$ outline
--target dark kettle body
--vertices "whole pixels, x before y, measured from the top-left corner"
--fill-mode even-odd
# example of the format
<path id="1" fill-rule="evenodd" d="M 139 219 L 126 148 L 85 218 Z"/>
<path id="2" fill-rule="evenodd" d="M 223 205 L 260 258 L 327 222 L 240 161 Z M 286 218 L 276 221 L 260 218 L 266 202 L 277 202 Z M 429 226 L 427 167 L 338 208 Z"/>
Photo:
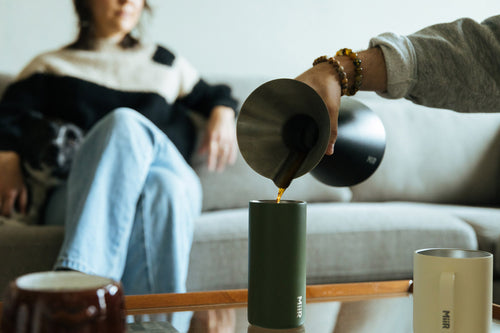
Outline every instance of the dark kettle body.
<path id="1" fill-rule="evenodd" d="M 385 151 L 386 143 L 386 133 L 382 122 L 378 116 L 370 109 L 362 103 L 353 98 L 347 97 L 342 97 L 338 121 L 338 134 L 334 149 L 334 155 L 325 155 L 314 169 L 310 172 L 315 178 L 324 183 L 331 186 L 352 186 L 361 183 L 372 175 L 381 163 Z"/>
<path id="2" fill-rule="evenodd" d="M 259 174 L 270 179 L 280 188 L 287 188 L 292 180 L 309 172 L 320 181 L 331 186 L 353 186 L 363 181 L 373 174 L 381 162 L 385 149 L 385 129 L 379 117 L 364 104 L 350 97 L 342 97 L 338 121 L 338 135 L 333 156 L 324 156 L 330 135 L 330 124 L 328 111 L 323 101 L 316 91 L 306 84 L 292 79 L 277 79 L 265 83 L 254 90 L 245 101 L 237 121 L 237 136 L 240 152 L 250 167 Z"/>

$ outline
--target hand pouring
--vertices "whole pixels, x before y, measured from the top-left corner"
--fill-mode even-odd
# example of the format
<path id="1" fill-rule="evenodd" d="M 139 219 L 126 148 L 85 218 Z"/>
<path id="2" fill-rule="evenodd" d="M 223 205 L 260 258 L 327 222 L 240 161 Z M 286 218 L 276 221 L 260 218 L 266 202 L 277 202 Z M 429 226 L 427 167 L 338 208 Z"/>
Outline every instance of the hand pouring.
<path id="1" fill-rule="evenodd" d="M 334 154 L 330 156 L 324 155 L 328 144 L 330 133 L 330 124 L 328 111 L 321 97 L 307 84 L 291 79 L 277 79 L 262 84 L 249 95 L 242 106 L 237 122 L 237 136 L 239 148 L 244 159 L 254 171 L 272 180 L 278 188 L 287 188 L 292 180 L 309 172 L 320 181 L 330 186 L 353 186 L 365 180 L 373 174 L 380 164 L 385 150 L 385 129 L 379 117 L 365 105 L 355 99 L 348 97 L 342 97 L 338 121 L 338 133 Z"/>

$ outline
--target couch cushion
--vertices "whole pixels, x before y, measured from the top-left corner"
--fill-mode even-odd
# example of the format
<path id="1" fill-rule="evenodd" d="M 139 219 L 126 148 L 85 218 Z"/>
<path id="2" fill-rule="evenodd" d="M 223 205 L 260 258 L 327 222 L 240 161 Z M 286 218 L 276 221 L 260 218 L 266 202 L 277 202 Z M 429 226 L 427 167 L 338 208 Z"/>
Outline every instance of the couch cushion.
<path id="1" fill-rule="evenodd" d="M 476 237 L 472 228 L 459 218 L 444 211 L 439 211 L 425 205 L 415 205 L 411 203 L 312 203 L 308 205 L 307 240 L 307 283 L 325 283 L 412 278 L 412 253 L 420 248 L 438 247 L 477 248 Z M 188 290 L 243 288 L 247 286 L 248 276 L 248 209 L 237 209 L 206 213 L 196 222 L 193 248 L 191 253 L 190 270 L 188 277 Z"/>
<path id="2" fill-rule="evenodd" d="M 491 204 L 500 203 L 500 114 L 462 114 L 446 110 L 432 109 L 416 105 L 406 100 L 387 100 L 372 94 L 360 94 L 360 100 L 379 114 L 386 128 L 387 136 L 386 152 L 378 170 L 365 182 L 352 188 L 354 201 L 386 201 L 391 200 L 414 201 L 461 204 Z"/>
<path id="3" fill-rule="evenodd" d="M 431 209 L 435 209 L 458 218 L 470 225 L 475 231 L 478 242 L 479 249 L 490 252 L 494 255 L 494 267 L 496 274 L 500 273 L 500 208 L 496 207 L 478 207 L 449 205 L 434 205 L 422 204 Z"/>

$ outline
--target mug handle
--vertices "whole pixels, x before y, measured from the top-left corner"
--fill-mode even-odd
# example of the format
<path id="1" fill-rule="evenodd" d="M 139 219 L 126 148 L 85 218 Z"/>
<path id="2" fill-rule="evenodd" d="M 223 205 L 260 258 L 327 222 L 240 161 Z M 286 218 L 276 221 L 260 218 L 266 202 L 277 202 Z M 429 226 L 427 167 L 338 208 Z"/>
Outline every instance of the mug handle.
<path id="1" fill-rule="evenodd" d="M 454 318 L 455 312 L 454 305 L 454 298 L 455 272 L 442 272 L 440 278 L 439 297 L 441 328 L 441 333 L 454 333 Z"/>

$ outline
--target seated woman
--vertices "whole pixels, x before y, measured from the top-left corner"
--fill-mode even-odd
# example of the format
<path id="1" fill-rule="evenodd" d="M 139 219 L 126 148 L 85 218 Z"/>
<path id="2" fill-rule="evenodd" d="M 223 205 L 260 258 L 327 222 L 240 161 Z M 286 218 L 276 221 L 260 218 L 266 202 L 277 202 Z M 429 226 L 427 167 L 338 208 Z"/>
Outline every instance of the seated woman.
<path id="1" fill-rule="evenodd" d="M 73 0 L 79 20 L 79 34 L 75 42 L 68 46 L 36 57 L 20 74 L 15 82 L 7 89 L 0 103 L 0 213 L 7 217 L 16 209 L 26 212 L 28 195 L 21 168 L 23 153 L 20 148 L 23 139 L 32 134 L 23 130 L 22 120 L 32 109 L 40 112 L 48 119 L 56 119 L 75 124 L 86 134 L 73 160 L 67 181 L 49 195 L 43 224 L 65 224 L 65 239 L 55 265 L 55 269 L 69 269 L 121 280 L 126 294 L 184 292 L 193 232 L 193 222 L 201 210 L 201 188 L 199 180 L 188 162 L 195 148 L 196 131 L 188 115 L 190 109 L 208 118 L 206 133 L 201 150 L 208 152 L 209 169 L 223 169 L 226 164 L 234 162 L 236 151 L 234 117 L 237 104 L 226 85 L 208 85 L 185 59 L 160 46 L 142 43 L 133 33 L 144 9 L 149 9 L 146 0 Z"/>

